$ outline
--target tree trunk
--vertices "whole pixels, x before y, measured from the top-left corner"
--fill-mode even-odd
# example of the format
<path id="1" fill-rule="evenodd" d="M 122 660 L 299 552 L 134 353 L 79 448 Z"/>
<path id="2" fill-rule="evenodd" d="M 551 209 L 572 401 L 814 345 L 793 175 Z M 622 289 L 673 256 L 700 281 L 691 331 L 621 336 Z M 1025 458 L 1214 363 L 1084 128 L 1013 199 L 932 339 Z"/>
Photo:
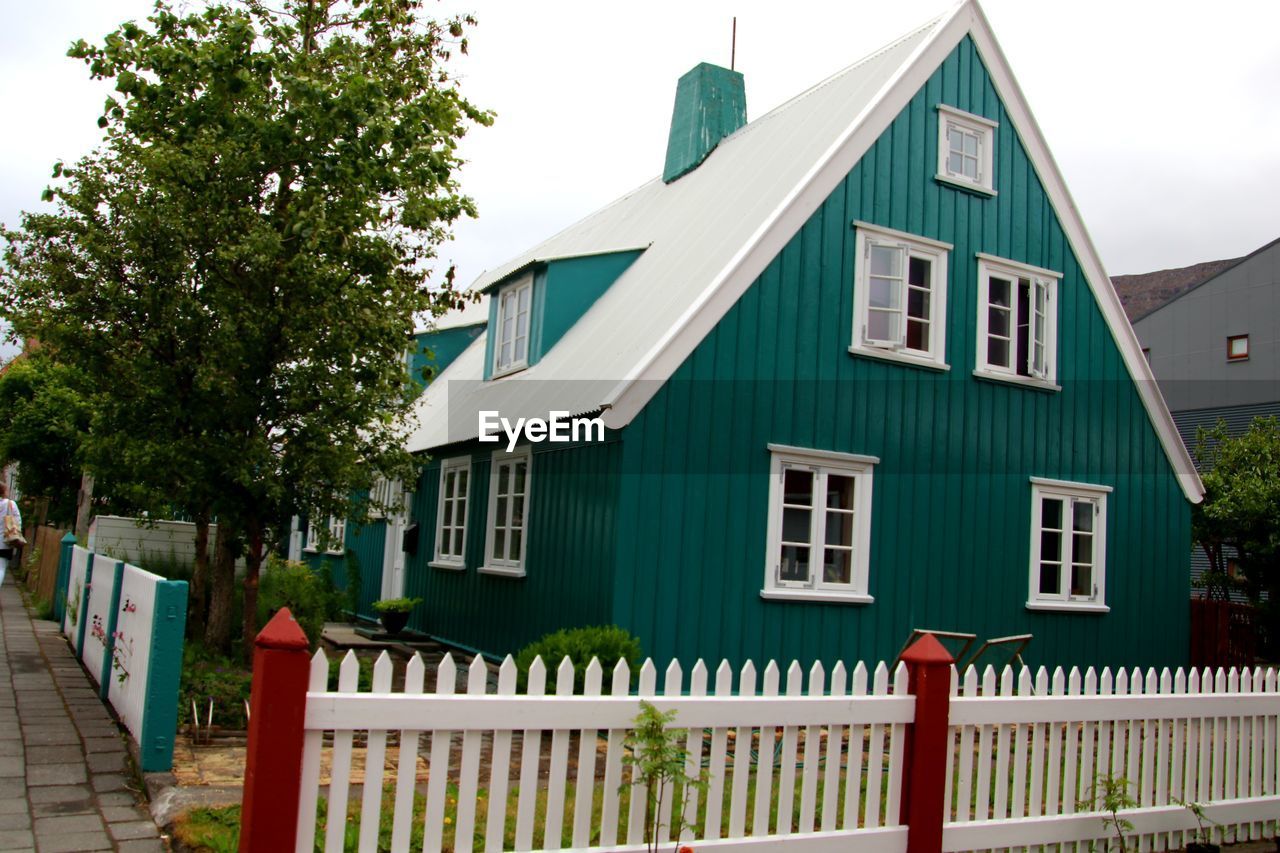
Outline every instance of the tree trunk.
<path id="1" fill-rule="evenodd" d="M 77 494 L 77 503 L 74 533 L 78 540 L 82 542 L 87 541 L 88 530 L 90 521 L 90 514 L 94 483 L 94 477 L 85 471 L 82 475 L 81 486 Z"/>
<path id="2" fill-rule="evenodd" d="M 207 514 L 201 513 L 196 516 L 194 543 L 195 552 L 192 577 L 189 591 L 188 632 L 191 637 L 203 636 L 206 627 L 207 605 L 207 589 L 209 574 L 209 555 L 208 542 L 209 520 Z"/>
<path id="3" fill-rule="evenodd" d="M 246 666 L 251 667 L 255 639 L 258 631 L 257 604 L 260 570 L 263 558 L 263 535 L 261 522 L 255 519 L 248 524 L 249 545 L 246 557 L 246 572 L 243 584 L 244 593 L 243 624 L 243 649 Z"/>
<path id="4" fill-rule="evenodd" d="M 229 651 L 234 605 L 234 593 L 235 551 L 233 543 L 236 532 L 231 523 L 224 519 L 220 519 L 215 540 L 214 558 L 212 566 L 208 622 L 205 633 L 205 643 L 210 648 L 225 652 Z"/>

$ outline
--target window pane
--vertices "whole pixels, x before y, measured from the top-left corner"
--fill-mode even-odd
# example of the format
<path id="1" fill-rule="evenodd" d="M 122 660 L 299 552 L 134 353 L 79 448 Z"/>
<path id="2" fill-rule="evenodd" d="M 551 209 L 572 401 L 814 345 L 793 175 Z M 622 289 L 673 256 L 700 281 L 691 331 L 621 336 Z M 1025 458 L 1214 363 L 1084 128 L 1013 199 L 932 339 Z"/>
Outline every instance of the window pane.
<path id="1" fill-rule="evenodd" d="M 1040 594 L 1055 595 L 1060 594 L 1060 578 L 1061 566 L 1054 563 L 1041 563 L 1040 568 L 1040 577 L 1039 590 Z"/>
<path id="2" fill-rule="evenodd" d="M 927 351 L 929 347 L 929 342 L 928 323 L 912 319 L 907 321 L 906 348 L 914 350 Z"/>
<path id="3" fill-rule="evenodd" d="M 880 310 L 871 310 L 868 316 L 867 330 L 869 339 L 879 341 L 895 341 L 899 338 L 897 333 L 899 317 L 899 313 Z"/>
<path id="4" fill-rule="evenodd" d="M 506 560 L 506 543 L 505 528 L 499 527 L 495 529 L 493 541 L 493 549 L 492 558 Z"/>
<path id="5" fill-rule="evenodd" d="M 826 519 L 825 544 L 833 545 L 852 546 L 853 513 L 829 512 Z"/>
<path id="6" fill-rule="evenodd" d="M 449 527 L 445 527 L 442 532 L 441 543 L 441 553 L 447 555 L 454 553 L 451 546 L 451 530 Z"/>
<path id="7" fill-rule="evenodd" d="M 514 467 L 515 473 L 513 493 L 524 495 L 526 490 L 527 463 L 523 461 L 515 463 Z"/>
<path id="8" fill-rule="evenodd" d="M 908 292 L 908 301 L 907 310 L 908 316 L 915 318 L 930 319 L 931 295 L 929 291 L 911 288 Z"/>
<path id="9" fill-rule="evenodd" d="M 784 503 L 803 506 L 812 506 L 812 501 L 814 472 L 806 470 L 789 468 L 784 470 Z"/>
<path id="10" fill-rule="evenodd" d="M 975 135 L 969 134 L 963 134 L 963 152 L 970 157 L 976 157 L 978 149 L 978 139 Z"/>
<path id="11" fill-rule="evenodd" d="M 1040 554 L 1042 560 L 1057 560 L 1061 559 L 1061 548 L 1062 534 L 1054 531 L 1045 530 L 1041 532 L 1041 550 Z"/>
<path id="12" fill-rule="evenodd" d="M 995 338 L 988 338 L 988 363 L 990 364 L 1008 367 L 1009 363 L 1009 341 Z"/>
<path id="13" fill-rule="evenodd" d="M 1063 502 L 1060 498 L 1043 498 L 1042 503 L 1041 528 L 1061 530 L 1063 526 L 1062 524 Z"/>
<path id="14" fill-rule="evenodd" d="M 499 496 L 496 501 L 495 516 L 495 527 L 504 528 L 508 526 L 507 503 L 509 499 L 505 496 Z"/>
<path id="15" fill-rule="evenodd" d="M 1011 301 L 1010 296 L 1012 287 L 1010 281 L 992 276 L 989 280 L 989 303 L 992 305 L 998 305 L 1007 308 L 1011 307 Z"/>
<path id="16" fill-rule="evenodd" d="M 782 540 L 790 542 L 809 543 L 811 532 L 810 526 L 811 510 L 787 508 L 783 512 L 783 519 Z"/>
<path id="17" fill-rule="evenodd" d="M 517 318 L 515 326 L 517 339 L 522 338 L 527 336 L 528 314 L 526 313 L 521 313 Z"/>
<path id="18" fill-rule="evenodd" d="M 1093 538 L 1091 534 L 1083 534 L 1077 533 L 1072 536 L 1073 541 L 1072 554 L 1072 561 L 1077 563 L 1090 564 L 1093 562 Z"/>
<path id="19" fill-rule="evenodd" d="M 954 127 L 948 127 L 948 142 L 949 150 L 954 151 L 962 151 L 964 143 L 964 135 L 962 131 Z"/>
<path id="20" fill-rule="evenodd" d="M 511 363 L 512 357 L 512 343 L 508 340 L 504 340 L 501 345 L 498 360 L 498 367 L 504 367 Z"/>
<path id="21" fill-rule="evenodd" d="M 872 308 L 883 308 L 896 309 L 900 307 L 900 283 L 896 280 L 872 277 L 870 280 L 869 303 Z"/>
<path id="22" fill-rule="evenodd" d="M 511 526 L 517 528 L 522 528 L 524 525 L 524 512 L 525 498 L 522 496 L 516 496 L 512 498 L 512 510 Z"/>
<path id="23" fill-rule="evenodd" d="M 1077 531 L 1090 532 L 1093 530 L 1094 511 L 1094 504 L 1089 501 L 1075 501 L 1073 504 L 1073 530 Z"/>
<path id="24" fill-rule="evenodd" d="M 510 542 L 510 554 L 509 558 L 513 560 L 517 560 L 521 559 L 522 531 L 518 529 L 511 531 Z"/>
<path id="25" fill-rule="evenodd" d="M 896 247 L 872 245 L 870 255 L 870 275 L 875 276 L 885 276 L 895 278 L 902 278 L 902 250 Z"/>
<path id="26" fill-rule="evenodd" d="M 504 495 L 509 494 L 509 486 L 510 466 L 507 464 L 499 464 L 497 483 L 497 495 Z"/>
<path id="27" fill-rule="evenodd" d="M 926 258 L 912 257 L 909 259 L 908 282 L 915 286 L 927 289 L 931 288 L 932 279 L 931 274 L 932 262 Z"/>
<path id="28" fill-rule="evenodd" d="M 948 170 L 955 175 L 963 174 L 963 154 L 956 152 L 951 152 L 948 158 Z"/>
<path id="29" fill-rule="evenodd" d="M 854 478 L 836 474 L 830 474 L 827 478 L 827 508 L 832 509 L 838 509 L 853 510 Z"/>
<path id="30" fill-rule="evenodd" d="M 1074 596 L 1083 596 L 1088 597 L 1092 595 L 1092 567 L 1089 565 L 1076 565 L 1072 567 L 1071 578 L 1071 587 L 1070 594 Z"/>
<path id="31" fill-rule="evenodd" d="M 840 583 L 847 584 L 851 582 L 851 552 L 846 550 L 826 548 L 825 553 L 825 558 L 823 570 L 823 582 L 828 583 Z"/>
<path id="32" fill-rule="evenodd" d="M 464 469 L 458 473 L 458 482 L 457 495 L 464 500 L 467 495 L 467 490 L 469 478 L 469 471 Z"/>
<path id="33" fill-rule="evenodd" d="M 996 306 L 991 306 L 988 310 L 988 330 L 990 334 L 996 335 L 1006 338 L 1010 337 L 1010 310 Z"/>
<path id="34" fill-rule="evenodd" d="M 807 582 L 809 578 L 809 547 L 793 546 L 782 546 L 780 569 L 780 577 L 781 581 L 800 582 Z"/>

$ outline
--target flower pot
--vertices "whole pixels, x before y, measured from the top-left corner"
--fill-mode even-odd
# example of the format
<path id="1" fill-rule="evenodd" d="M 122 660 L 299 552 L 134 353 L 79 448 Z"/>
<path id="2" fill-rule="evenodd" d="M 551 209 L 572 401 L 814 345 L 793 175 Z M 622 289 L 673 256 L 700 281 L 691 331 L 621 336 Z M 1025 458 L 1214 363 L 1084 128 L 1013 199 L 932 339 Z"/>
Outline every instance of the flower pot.
<path id="1" fill-rule="evenodd" d="M 388 635 L 398 635 L 406 626 L 410 616 L 409 612 L 399 611 L 384 611 L 379 616 L 380 621 Z"/>

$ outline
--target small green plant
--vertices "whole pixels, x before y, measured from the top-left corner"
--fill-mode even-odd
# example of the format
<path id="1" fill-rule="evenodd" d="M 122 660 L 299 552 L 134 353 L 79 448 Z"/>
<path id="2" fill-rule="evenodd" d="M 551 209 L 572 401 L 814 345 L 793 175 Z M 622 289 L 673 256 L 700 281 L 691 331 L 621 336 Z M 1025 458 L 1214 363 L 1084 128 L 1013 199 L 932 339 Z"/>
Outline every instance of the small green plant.
<path id="1" fill-rule="evenodd" d="M 689 753 L 685 747 L 688 730 L 668 728 L 677 715 L 675 711 L 662 712 L 649 702 L 641 700 L 639 713 L 634 720 L 635 727 L 625 738 L 623 764 L 632 768 L 631 781 L 619 787 L 620 792 L 634 786 L 645 785 L 644 839 L 650 853 L 657 853 L 662 805 L 669 792 L 672 799 L 670 835 L 678 840 L 672 850 L 679 850 L 679 839 L 684 827 L 684 813 L 690 797 L 706 790 L 708 784 L 705 770 L 694 778 L 685 771 Z"/>
<path id="2" fill-rule="evenodd" d="M 385 599 L 376 601 L 372 604 L 372 608 L 379 613 L 408 613 L 412 612 L 413 608 L 422 602 L 422 598 L 414 598 L 400 597 L 402 598 Z"/>
<path id="3" fill-rule="evenodd" d="M 180 726 L 190 724 L 193 702 L 202 727 L 207 724 L 210 702 L 213 708 L 212 724 L 231 729 L 247 728 L 243 704 L 249 699 L 253 676 L 237 659 L 227 657 L 207 649 L 198 643 L 188 640 L 183 651 L 183 666 L 180 684 L 178 713 Z"/>
<path id="4" fill-rule="evenodd" d="M 634 676 L 642 657 L 640 641 L 624 629 L 617 626 L 595 626 L 560 630 L 545 636 L 523 648 L 517 655 L 515 661 L 518 668 L 520 689 L 525 690 L 528 670 L 535 658 L 540 656 L 549 670 L 553 671 L 566 656 L 573 662 L 575 674 L 575 692 L 581 693 L 584 685 L 585 671 L 592 658 L 597 658 L 607 677 L 619 660 L 627 660 Z"/>
<path id="5" fill-rule="evenodd" d="M 313 650 L 318 645 L 325 623 L 333 613 L 334 594 L 331 585 L 326 583 L 326 579 L 303 563 L 287 561 L 272 555 L 260 579 L 258 601 L 259 623 L 263 624 L 282 607 L 288 607 L 307 637 Z"/>
<path id="6" fill-rule="evenodd" d="M 1103 822 L 1104 828 L 1115 833 L 1120 853 L 1127 853 L 1126 835 L 1132 832 L 1133 826 L 1131 822 L 1119 815 L 1120 811 L 1136 807 L 1138 803 L 1129 794 L 1130 782 L 1123 776 L 1116 777 L 1110 773 L 1102 777 L 1095 777 L 1095 781 L 1089 797 L 1077 803 L 1079 808 L 1106 812 Z"/>
<path id="7" fill-rule="evenodd" d="M 1211 846 L 1210 830 L 1205 827 L 1206 822 L 1212 825 L 1220 825 L 1215 821 L 1206 815 L 1202 804 L 1192 801 L 1186 801 L 1176 798 L 1172 798 L 1173 802 L 1186 808 L 1190 811 L 1196 820 L 1198 828 L 1196 832 L 1196 844 L 1217 851 L 1217 846 Z"/>
<path id="8" fill-rule="evenodd" d="M 42 597 L 36 597 L 34 601 L 34 609 L 36 617 L 41 620 L 52 620 L 54 611 L 52 600 Z"/>

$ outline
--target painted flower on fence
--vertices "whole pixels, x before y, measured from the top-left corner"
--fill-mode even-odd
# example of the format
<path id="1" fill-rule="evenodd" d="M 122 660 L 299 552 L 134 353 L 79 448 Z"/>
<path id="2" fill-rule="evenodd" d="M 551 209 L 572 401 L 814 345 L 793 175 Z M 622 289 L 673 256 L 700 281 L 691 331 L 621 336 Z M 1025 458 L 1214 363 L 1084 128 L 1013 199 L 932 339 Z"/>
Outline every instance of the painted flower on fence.
<path id="1" fill-rule="evenodd" d="M 73 596 L 68 604 L 68 608 L 67 613 L 72 627 L 76 626 L 78 622 L 82 591 L 81 582 L 77 580 Z"/>
<path id="2" fill-rule="evenodd" d="M 97 614 L 93 614 L 92 621 L 90 629 L 92 636 L 105 646 L 107 642 L 104 628 L 101 616 Z"/>
<path id="3" fill-rule="evenodd" d="M 123 630 L 117 630 L 114 634 L 114 644 L 112 654 L 112 668 L 116 673 L 118 683 L 122 685 L 126 683 L 130 677 L 128 666 L 133 654 L 133 637 L 125 637 Z"/>
<path id="4" fill-rule="evenodd" d="M 137 611 L 137 605 L 128 598 L 126 598 L 122 608 L 122 613 L 133 613 Z"/>

